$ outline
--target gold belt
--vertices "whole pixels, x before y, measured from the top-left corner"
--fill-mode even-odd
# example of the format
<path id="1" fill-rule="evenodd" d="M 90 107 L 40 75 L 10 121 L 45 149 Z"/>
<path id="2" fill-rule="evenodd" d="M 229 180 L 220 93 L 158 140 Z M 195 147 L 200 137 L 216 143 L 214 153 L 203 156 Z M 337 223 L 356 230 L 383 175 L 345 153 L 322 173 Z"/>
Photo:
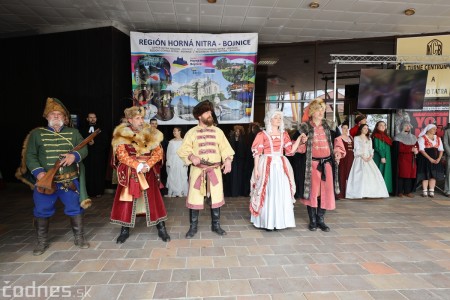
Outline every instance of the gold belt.
<path id="1" fill-rule="evenodd" d="M 74 178 L 78 176 L 78 172 L 76 171 L 74 171 L 69 173 L 57 175 L 54 176 L 54 181 L 62 181 Z"/>

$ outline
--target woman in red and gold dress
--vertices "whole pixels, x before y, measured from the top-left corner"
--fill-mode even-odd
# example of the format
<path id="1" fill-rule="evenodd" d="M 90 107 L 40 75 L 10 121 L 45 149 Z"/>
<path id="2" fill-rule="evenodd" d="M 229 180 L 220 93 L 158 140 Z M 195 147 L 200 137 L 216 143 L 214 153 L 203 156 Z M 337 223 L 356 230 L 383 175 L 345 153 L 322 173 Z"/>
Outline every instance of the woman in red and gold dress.
<path id="1" fill-rule="evenodd" d="M 349 132 L 349 124 L 348 119 L 341 124 L 341 135 L 335 139 L 335 144 L 342 143 L 346 152 L 345 156 L 340 159 L 338 168 L 340 193 L 336 195 L 336 199 L 341 199 L 345 198 L 346 188 L 347 182 L 354 158 L 354 154 L 353 149 L 354 148 L 353 139 Z"/>

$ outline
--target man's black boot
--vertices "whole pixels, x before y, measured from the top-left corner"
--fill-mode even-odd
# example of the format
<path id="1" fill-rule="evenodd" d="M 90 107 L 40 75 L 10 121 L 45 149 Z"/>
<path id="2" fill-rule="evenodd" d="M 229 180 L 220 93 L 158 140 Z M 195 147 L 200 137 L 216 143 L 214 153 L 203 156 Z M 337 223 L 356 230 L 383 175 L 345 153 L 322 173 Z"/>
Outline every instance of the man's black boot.
<path id="1" fill-rule="evenodd" d="M 330 230 L 330 229 L 324 222 L 324 217 L 326 210 L 319 207 L 317 209 L 317 225 L 321 230 L 325 232 L 329 232 Z"/>
<path id="2" fill-rule="evenodd" d="M 316 211 L 316 209 L 310 206 L 307 206 L 307 209 L 310 223 L 309 224 L 308 229 L 311 231 L 316 231 L 317 229 Z"/>
<path id="3" fill-rule="evenodd" d="M 220 208 L 211 208 L 211 215 L 212 223 L 211 230 L 219 235 L 225 235 L 227 234 L 225 230 L 223 230 L 220 226 Z"/>
<path id="4" fill-rule="evenodd" d="M 84 235 L 83 216 L 82 214 L 78 214 L 80 215 L 72 216 L 70 218 L 71 220 L 71 224 L 74 236 L 74 244 L 77 246 L 82 249 L 86 249 L 90 247 L 90 245 L 85 239 Z"/>
<path id="5" fill-rule="evenodd" d="M 197 232 L 198 226 L 199 210 L 190 209 L 189 212 L 190 223 L 190 227 L 188 231 L 185 236 L 188 239 L 194 237 Z"/>
<path id="6" fill-rule="evenodd" d="M 49 218 L 35 218 L 35 225 L 37 237 L 37 244 L 34 250 L 33 251 L 33 255 L 36 256 L 42 255 L 47 249 L 49 247 L 48 238 Z"/>
<path id="7" fill-rule="evenodd" d="M 167 242 L 171 240 L 171 239 L 168 233 L 167 232 L 164 221 L 162 221 L 156 225 L 158 232 L 158 236 L 165 242 Z"/>
<path id="8" fill-rule="evenodd" d="M 117 239 L 116 243 L 120 243 L 121 244 L 125 242 L 128 239 L 129 235 L 129 227 L 122 226 L 121 229 L 120 234 Z"/>

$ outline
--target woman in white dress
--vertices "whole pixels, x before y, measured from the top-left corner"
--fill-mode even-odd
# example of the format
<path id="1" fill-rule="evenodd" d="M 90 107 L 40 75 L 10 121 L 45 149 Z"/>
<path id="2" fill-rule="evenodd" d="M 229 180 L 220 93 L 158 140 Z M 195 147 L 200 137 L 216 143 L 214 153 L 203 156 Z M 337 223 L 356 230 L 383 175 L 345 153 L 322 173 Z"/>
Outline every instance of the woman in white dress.
<path id="1" fill-rule="evenodd" d="M 168 192 L 167 197 L 182 197 L 187 195 L 188 189 L 188 173 L 187 175 L 188 168 L 180 158 L 177 153 L 177 151 L 181 145 L 183 141 L 181 137 L 181 128 L 177 127 L 174 127 L 173 132 L 174 138 L 171 140 L 169 142 L 166 155 L 167 159 L 166 164 L 166 169 L 168 176 L 166 186 L 168 188 Z"/>
<path id="2" fill-rule="evenodd" d="M 346 194 L 346 198 L 351 199 L 374 198 L 387 198 L 389 195 L 383 177 L 373 159 L 374 152 L 371 139 L 369 137 L 369 129 L 367 124 L 362 124 L 358 129 L 357 134 L 354 139 L 354 159 L 347 183 Z"/>
<path id="3" fill-rule="evenodd" d="M 283 229 L 296 226 L 295 221 L 293 204 L 295 201 L 294 196 L 296 189 L 292 168 L 284 153 L 293 154 L 297 148 L 300 141 L 299 138 L 293 146 L 288 134 L 284 129 L 283 115 L 282 111 L 272 110 L 266 114 L 265 121 L 266 130 L 258 133 L 255 138 L 251 148 L 254 156 L 254 169 L 250 183 L 251 187 L 250 198 L 251 223 L 258 228 L 263 228 L 269 231 L 276 229 Z"/>

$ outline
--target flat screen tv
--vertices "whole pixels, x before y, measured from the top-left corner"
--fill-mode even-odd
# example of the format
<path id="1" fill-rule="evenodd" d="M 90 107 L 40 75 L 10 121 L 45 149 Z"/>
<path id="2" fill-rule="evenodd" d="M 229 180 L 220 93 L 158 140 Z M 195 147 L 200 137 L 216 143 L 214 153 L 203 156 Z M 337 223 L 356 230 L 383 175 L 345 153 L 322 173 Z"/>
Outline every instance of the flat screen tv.
<path id="1" fill-rule="evenodd" d="M 383 69 L 361 69 L 357 109 L 422 109 L 425 93 L 428 70 L 405 70 Z"/>

